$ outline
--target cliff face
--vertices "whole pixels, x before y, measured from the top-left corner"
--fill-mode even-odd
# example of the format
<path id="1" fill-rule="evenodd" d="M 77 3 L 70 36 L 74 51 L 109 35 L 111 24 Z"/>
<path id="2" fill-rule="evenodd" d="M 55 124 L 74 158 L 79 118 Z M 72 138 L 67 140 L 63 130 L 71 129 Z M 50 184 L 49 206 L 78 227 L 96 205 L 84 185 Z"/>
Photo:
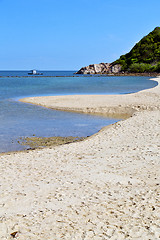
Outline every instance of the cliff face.
<path id="1" fill-rule="evenodd" d="M 77 72 L 75 73 L 78 74 L 112 74 L 119 73 L 121 70 L 121 66 L 120 64 L 116 64 L 114 65 L 110 63 L 101 63 L 99 64 L 94 64 L 84 67 L 83 67 Z"/>

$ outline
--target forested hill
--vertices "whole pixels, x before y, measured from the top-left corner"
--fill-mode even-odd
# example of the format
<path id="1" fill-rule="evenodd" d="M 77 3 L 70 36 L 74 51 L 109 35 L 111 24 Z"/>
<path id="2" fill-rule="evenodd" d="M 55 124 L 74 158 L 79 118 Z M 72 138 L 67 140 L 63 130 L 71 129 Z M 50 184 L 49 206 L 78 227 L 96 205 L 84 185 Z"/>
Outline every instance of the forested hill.
<path id="1" fill-rule="evenodd" d="M 127 73 L 125 74 L 132 73 L 159 73 L 160 71 L 160 27 L 156 27 L 155 29 L 146 36 L 141 39 L 131 50 L 130 52 L 124 55 L 123 55 L 117 60 L 111 63 L 107 63 L 93 64 L 90 65 L 85 67 L 83 67 L 75 74 L 116 74 Z"/>
<path id="2" fill-rule="evenodd" d="M 160 72 L 160 27 L 156 27 L 155 29 L 146 36 L 141 39 L 131 50 L 130 52 L 126 54 L 121 56 L 119 59 L 112 63 L 112 65 L 119 64 L 122 66 L 122 67 L 121 71 L 128 72 L 136 72 L 134 73 L 141 72 Z"/>

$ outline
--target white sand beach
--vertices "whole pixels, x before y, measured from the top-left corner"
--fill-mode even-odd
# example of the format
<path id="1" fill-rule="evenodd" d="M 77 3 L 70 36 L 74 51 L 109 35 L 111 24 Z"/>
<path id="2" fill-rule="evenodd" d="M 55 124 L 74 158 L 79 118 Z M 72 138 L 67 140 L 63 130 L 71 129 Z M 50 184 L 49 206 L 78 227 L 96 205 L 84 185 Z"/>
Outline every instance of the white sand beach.
<path id="1" fill-rule="evenodd" d="M 133 239 L 156 240 L 160 239 L 160 84 L 160 77 L 154 79 L 159 83 L 157 87 L 132 94 L 122 95 L 95 95 L 44 97 L 27 98 L 20 101 L 41 105 L 58 110 L 73 111 L 97 114 L 104 114 L 110 116 L 131 116 L 124 120 L 104 128 L 96 134 L 83 141 L 54 147 L 14 153 L 0 154 L 0 240 L 12 239 L 27 240 L 55 240 L 63 239 L 68 240 L 109 239 L 114 240 Z"/>

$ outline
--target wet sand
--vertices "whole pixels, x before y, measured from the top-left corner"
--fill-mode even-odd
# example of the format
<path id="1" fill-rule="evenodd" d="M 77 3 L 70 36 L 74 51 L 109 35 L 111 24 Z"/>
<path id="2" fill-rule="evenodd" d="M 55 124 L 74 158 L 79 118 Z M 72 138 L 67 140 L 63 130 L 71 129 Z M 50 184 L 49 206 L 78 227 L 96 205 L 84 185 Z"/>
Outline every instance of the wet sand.
<path id="1" fill-rule="evenodd" d="M 1 165 L 1 174 L 0 189 L 1 193 L 0 202 L 0 239 L 11 239 L 30 240 L 45 239 L 49 240 L 58 239 L 96 239 L 121 239 L 160 239 L 160 231 L 160 165 L 160 84 L 157 87 L 132 94 L 116 96 L 80 96 L 46 97 L 23 99 L 23 101 L 56 109 L 106 115 L 131 115 L 127 119 L 104 128 L 93 136 L 82 141 L 64 145 L 31 151 L 15 153 L 11 153 L 0 155 Z M 155 79 L 160 83 L 160 78 Z"/>
<path id="2" fill-rule="evenodd" d="M 38 137 L 34 136 L 32 137 L 28 137 L 20 138 L 18 142 L 21 145 L 25 146 L 29 146 L 31 151 L 32 150 L 39 148 L 50 147 L 61 145 L 72 143 L 77 141 L 81 141 L 85 139 L 82 137 L 71 137 L 73 136 L 65 137 L 60 137 L 62 136 L 54 137 Z"/>

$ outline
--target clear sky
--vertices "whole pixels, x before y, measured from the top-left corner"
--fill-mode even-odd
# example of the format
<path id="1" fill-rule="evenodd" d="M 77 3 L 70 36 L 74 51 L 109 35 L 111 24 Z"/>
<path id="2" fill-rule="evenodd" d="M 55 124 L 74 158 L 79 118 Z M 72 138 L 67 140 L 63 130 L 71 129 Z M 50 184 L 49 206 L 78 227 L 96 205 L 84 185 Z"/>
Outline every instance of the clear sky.
<path id="1" fill-rule="evenodd" d="M 0 70 L 29 70 L 35 68 L 41 70 L 77 70 L 82 67 L 94 63 L 107 62 L 111 62 L 115 60 L 121 55 L 129 51 L 134 45 L 138 41 L 156 27 L 160 25 L 160 0 L 70 0 L 0 0 Z"/>

